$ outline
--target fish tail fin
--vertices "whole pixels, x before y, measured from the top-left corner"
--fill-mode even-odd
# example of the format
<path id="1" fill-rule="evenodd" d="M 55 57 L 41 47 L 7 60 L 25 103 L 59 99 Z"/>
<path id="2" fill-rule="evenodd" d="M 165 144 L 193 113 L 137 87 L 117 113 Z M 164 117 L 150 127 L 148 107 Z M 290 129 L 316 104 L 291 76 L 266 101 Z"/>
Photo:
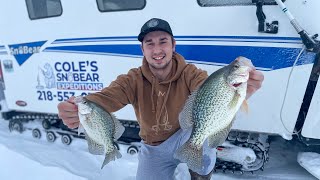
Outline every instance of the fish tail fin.
<path id="1" fill-rule="evenodd" d="M 195 172 L 198 172 L 202 170 L 203 149 L 202 146 L 199 146 L 199 147 L 193 144 L 189 141 L 188 141 L 180 147 L 176 152 L 174 155 L 174 157 L 182 162 L 187 163 L 188 168 Z"/>
<path id="2" fill-rule="evenodd" d="M 118 149 L 117 148 L 113 148 L 115 149 L 111 152 L 110 153 L 106 153 L 104 161 L 101 167 L 102 170 L 103 168 L 103 167 L 111 161 L 115 161 L 113 160 L 118 159 L 122 157 L 122 156 Z"/>

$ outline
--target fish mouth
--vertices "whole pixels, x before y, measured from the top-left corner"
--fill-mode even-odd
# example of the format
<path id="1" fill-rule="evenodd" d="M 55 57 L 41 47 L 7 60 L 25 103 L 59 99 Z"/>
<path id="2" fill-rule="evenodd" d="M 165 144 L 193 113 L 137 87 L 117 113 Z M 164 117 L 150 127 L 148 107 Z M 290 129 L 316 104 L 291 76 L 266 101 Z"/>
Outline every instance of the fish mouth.
<path id="1" fill-rule="evenodd" d="M 236 88 L 240 86 L 242 83 L 236 83 L 234 84 L 231 85 Z"/>

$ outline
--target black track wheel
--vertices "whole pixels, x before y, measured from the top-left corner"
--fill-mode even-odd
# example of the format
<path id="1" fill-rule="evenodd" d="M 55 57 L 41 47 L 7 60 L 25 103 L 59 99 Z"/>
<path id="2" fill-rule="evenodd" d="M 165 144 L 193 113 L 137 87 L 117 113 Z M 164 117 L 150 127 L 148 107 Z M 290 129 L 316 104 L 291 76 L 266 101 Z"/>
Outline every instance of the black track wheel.
<path id="1" fill-rule="evenodd" d="M 37 139 L 40 139 L 41 138 L 41 134 L 40 130 L 36 128 L 37 129 L 33 129 L 32 132 L 32 136 Z"/>
<path id="2" fill-rule="evenodd" d="M 63 144 L 68 145 L 72 142 L 72 139 L 70 135 L 66 134 L 65 134 L 61 136 L 61 140 Z"/>
<path id="3" fill-rule="evenodd" d="M 54 132 L 50 131 L 48 131 L 46 135 L 46 137 L 47 141 L 52 142 L 54 142 L 56 139 L 56 134 L 55 136 Z"/>
<path id="4" fill-rule="evenodd" d="M 133 145 L 132 145 L 128 147 L 127 152 L 128 153 L 132 155 L 135 154 L 137 154 L 139 150 L 137 149 L 139 148 Z"/>
<path id="5" fill-rule="evenodd" d="M 24 132 L 23 131 L 23 125 L 21 121 L 17 120 L 11 120 L 9 123 L 9 130 L 12 131 L 16 131 L 20 133 Z"/>
<path id="6" fill-rule="evenodd" d="M 44 129 L 50 129 L 51 128 L 51 124 L 49 120 L 45 119 L 42 121 L 42 125 Z"/>

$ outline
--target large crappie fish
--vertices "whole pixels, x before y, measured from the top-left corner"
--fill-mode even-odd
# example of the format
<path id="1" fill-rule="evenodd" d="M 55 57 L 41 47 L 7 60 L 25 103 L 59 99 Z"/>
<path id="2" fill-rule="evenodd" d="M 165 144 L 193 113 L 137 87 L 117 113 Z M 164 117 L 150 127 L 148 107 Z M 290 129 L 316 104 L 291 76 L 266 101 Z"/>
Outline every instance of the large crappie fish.
<path id="1" fill-rule="evenodd" d="M 209 146 L 215 148 L 224 142 L 230 130 L 236 113 L 242 104 L 247 112 L 247 105 L 245 100 L 247 87 L 247 81 L 249 77 L 249 73 L 253 67 L 253 66 L 250 60 L 244 57 L 239 57 L 230 64 L 212 73 L 196 91 L 192 92 L 179 116 L 179 122 L 182 129 L 186 129 L 193 128 L 191 135 L 187 142 L 182 145 L 176 152 L 174 156 L 175 158 L 187 163 L 188 167 L 195 172 L 201 171 L 202 168 L 203 146 L 206 139 Z"/>
<path id="2" fill-rule="evenodd" d="M 121 137 L 125 129 L 122 125 L 119 120 L 115 118 L 112 114 L 107 112 L 103 108 L 81 96 L 77 96 L 74 101 L 78 107 L 78 112 L 80 123 L 78 130 L 79 130 L 79 134 L 83 127 L 85 132 L 86 138 L 88 145 L 89 152 L 96 155 L 106 155 L 103 163 L 101 169 L 112 160 L 114 160 L 122 157 L 121 153 L 118 150 L 114 145 L 114 141 Z"/>

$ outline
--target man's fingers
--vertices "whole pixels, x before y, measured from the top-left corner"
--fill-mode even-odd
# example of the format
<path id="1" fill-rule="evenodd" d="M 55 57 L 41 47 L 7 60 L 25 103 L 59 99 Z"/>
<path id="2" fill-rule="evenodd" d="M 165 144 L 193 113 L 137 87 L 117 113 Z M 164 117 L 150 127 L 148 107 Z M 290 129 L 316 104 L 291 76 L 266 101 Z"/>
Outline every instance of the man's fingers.
<path id="1" fill-rule="evenodd" d="M 70 128 L 75 128 L 79 126 L 79 121 L 78 108 L 76 104 L 74 102 L 75 97 L 73 96 L 66 101 L 59 103 L 57 107 L 59 112 L 58 114 L 59 118 L 61 118 L 64 124 Z"/>
<path id="2" fill-rule="evenodd" d="M 75 117 L 71 118 L 65 118 L 61 120 L 63 120 L 63 124 L 64 124 L 70 128 L 73 128 L 71 129 L 78 127 L 80 122 L 78 117 Z"/>
<path id="3" fill-rule="evenodd" d="M 79 122 L 79 117 L 78 116 L 76 117 L 70 117 L 65 119 L 65 120 L 68 124 L 71 123 Z"/>
<path id="4" fill-rule="evenodd" d="M 264 79 L 264 76 L 262 72 L 255 70 L 253 71 L 251 71 L 249 75 L 249 79 L 247 83 L 247 95 L 246 97 L 247 99 L 259 89 L 262 87 L 262 83 Z"/>
<path id="5" fill-rule="evenodd" d="M 70 97 L 67 101 L 68 102 L 74 104 L 75 102 L 74 103 L 75 96 Z"/>
<path id="6" fill-rule="evenodd" d="M 247 83 L 248 83 L 248 88 L 253 88 L 257 89 L 261 88 L 263 80 L 264 80 L 264 75 L 259 71 L 252 71 L 251 73 L 250 71 L 249 79 Z M 250 87 L 251 86 L 253 87 Z"/>
<path id="7" fill-rule="evenodd" d="M 258 89 L 261 88 L 262 84 L 262 81 L 260 80 L 256 80 L 250 79 L 252 80 L 248 81 L 248 89 L 249 87 Z"/>
<path id="8" fill-rule="evenodd" d="M 257 88 L 253 86 L 248 85 L 247 88 L 246 99 L 249 99 L 252 95 L 253 94 L 257 91 Z"/>
<path id="9" fill-rule="evenodd" d="M 74 104 L 67 101 L 66 101 L 59 103 L 57 107 L 58 107 L 59 112 L 76 112 L 78 111 L 78 107 Z"/>
<path id="10" fill-rule="evenodd" d="M 74 129 L 79 127 L 79 122 L 75 122 L 77 123 L 72 123 L 67 125 L 70 129 Z"/>
<path id="11" fill-rule="evenodd" d="M 251 94 L 252 94 L 258 90 L 259 89 L 255 86 L 249 85 L 247 87 L 247 92 Z"/>
<path id="12" fill-rule="evenodd" d="M 60 118 L 65 120 L 71 118 L 78 118 L 78 112 L 76 111 L 68 111 L 62 110 L 64 111 L 59 111 L 58 115 L 59 117 Z"/>
<path id="13" fill-rule="evenodd" d="M 253 71 L 251 71 L 249 75 L 250 80 L 254 80 L 261 81 L 261 82 L 264 80 L 264 76 L 262 72 L 255 70 Z"/>
<path id="14" fill-rule="evenodd" d="M 64 112 L 78 112 L 78 109 L 76 105 L 71 105 L 69 106 L 65 106 L 63 109 Z"/>
<path id="15" fill-rule="evenodd" d="M 73 122 L 75 121 L 79 121 L 79 117 L 77 112 L 72 112 L 62 111 L 64 112 L 59 112 L 58 116 L 64 121 L 69 121 Z"/>

